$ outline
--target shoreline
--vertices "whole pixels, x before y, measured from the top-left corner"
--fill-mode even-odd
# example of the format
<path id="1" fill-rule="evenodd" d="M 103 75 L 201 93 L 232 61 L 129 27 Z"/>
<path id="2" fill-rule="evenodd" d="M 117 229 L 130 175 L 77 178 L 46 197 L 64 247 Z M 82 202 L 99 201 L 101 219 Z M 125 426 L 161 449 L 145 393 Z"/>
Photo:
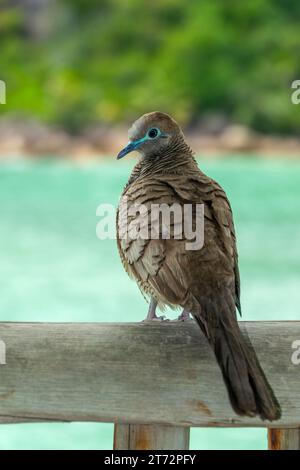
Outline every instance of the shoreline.
<path id="1" fill-rule="evenodd" d="M 73 135 L 63 130 L 41 124 L 36 122 L 16 121 L 12 122 L 6 121 L 0 121 L 0 160 L 14 158 L 18 155 L 25 158 L 58 157 L 77 160 L 92 159 L 106 159 L 110 155 L 116 155 L 128 140 L 126 128 L 120 127 L 97 126 L 84 130 L 81 135 Z M 201 127 L 185 130 L 186 139 L 196 155 L 203 154 L 209 158 L 225 158 L 230 154 L 231 156 L 244 154 L 257 156 L 263 158 L 273 158 L 284 157 L 294 159 L 300 159 L 300 137 L 292 136 L 283 136 L 259 134 L 244 126 L 232 124 L 226 126 L 217 132 L 206 132 Z"/>

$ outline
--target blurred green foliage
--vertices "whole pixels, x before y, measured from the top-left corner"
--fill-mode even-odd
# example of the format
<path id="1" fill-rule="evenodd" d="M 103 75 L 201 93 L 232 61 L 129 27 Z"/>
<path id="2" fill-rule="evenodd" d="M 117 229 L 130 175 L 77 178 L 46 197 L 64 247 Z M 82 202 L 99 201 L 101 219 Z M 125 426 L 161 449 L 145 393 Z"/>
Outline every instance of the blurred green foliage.
<path id="1" fill-rule="evenodd" d="M 191 124 L 208 115 L 223 115 L 229 120 L 242 123 L 264 132 L 298 133 L 300 123 L 299 107 L 291 104 L 291 82 L 300 77 L 300 36 L 299 32 L 300 0 L 253 0 L 246 2 L 239 0 L 150 0 L 45 0 L 32 11 L 27 0 L 0 1 L 0 78 L 7 82 L 7 105 L 1 107 L 1 112 L 26 117 L 34 117 L 76 132 L 94 122 L 113 123 L 133 119 L 143 112 L 159 109 L 173 114 L 184 123 Z"/>

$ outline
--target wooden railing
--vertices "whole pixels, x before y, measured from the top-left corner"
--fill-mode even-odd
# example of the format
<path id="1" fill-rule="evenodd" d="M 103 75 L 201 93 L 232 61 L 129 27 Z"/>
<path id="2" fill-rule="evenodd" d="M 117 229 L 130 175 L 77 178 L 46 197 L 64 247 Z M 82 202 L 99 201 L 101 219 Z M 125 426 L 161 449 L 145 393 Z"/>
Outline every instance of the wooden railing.
<path id="1" fill-rule="evenodd" d="M 229 403 L 219 368 L 205 338 L 192 320 L 186 323 L 172 322 L 144 324 L 42 323 L 0 323 L 0 340 L 5 347 L 6 365 L 0 365 L 0 423 L 52 421 L 90 421 L 115 423 L 114 449 L 188 449 L 190 427 L 267 427 L 269 431 L 269 449 L 300 449 L 300 364 L 292 360 L 294 342 L 300 339 L 300 322 L 241 322 L 242 330 L 250 339 L 268 378 L 282 407 L 282 418 L 276 422 L 264 422 L 257 418 L 240 417 L 234 413 Z"/>

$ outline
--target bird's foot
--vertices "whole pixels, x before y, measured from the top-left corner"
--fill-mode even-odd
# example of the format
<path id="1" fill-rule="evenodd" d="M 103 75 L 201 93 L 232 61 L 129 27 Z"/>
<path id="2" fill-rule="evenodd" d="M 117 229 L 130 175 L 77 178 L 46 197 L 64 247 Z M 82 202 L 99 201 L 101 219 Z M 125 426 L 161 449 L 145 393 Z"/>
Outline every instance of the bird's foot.
<path id="1" fill-rule="evenodd" d="M 190 320 L 190 315 L 189 310 L 188 312 L 185 308 L 179 316 L 178 316 L 177 320 L 180 321 L 186 321 Z"/>
<path id="2" fill-rule="evenodd" d="M 164 315 L 160 316 L 157 316 L 156 314 L 157 302 L 154 298 L 151 298 L 151 299 L 147 316 L 146 317 L 143 321 L 143 322 L 160 321 L 168 321 L 168 320 Z"/>
<path id="3" fill-rule="evenodd" d="M 148 314 L 147 317 L 142 321 L 143 323 L 155 321 L 154 322 L 170 321 L 166 318 L 166 316 L 164 315 L 160 316 L 156 316 L 156 315 L 151 317 L 150 318 Z"/>

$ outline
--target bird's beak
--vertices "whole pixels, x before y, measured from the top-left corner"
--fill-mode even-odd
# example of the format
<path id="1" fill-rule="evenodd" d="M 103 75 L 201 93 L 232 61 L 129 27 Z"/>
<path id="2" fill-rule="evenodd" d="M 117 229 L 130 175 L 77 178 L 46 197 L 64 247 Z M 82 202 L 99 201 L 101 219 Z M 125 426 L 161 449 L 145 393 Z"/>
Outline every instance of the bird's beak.
<path id="1" fill-rule="evenodd" d="M 137 149 L 145 140 L 144 138 L 134 141 L 130 141 L 125 148 L 122 149 L 117 156 L 117 159 L 120 159 L 127 155 L 129 153 Z"/>

